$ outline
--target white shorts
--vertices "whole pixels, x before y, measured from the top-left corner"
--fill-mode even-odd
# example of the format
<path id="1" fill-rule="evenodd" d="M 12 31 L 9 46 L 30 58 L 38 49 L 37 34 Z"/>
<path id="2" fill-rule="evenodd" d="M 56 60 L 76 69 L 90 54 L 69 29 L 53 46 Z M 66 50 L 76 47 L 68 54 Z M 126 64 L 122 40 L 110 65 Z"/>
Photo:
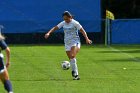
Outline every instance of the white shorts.
<path id="1" fill-rule="evenodd" d="M 1 74 L 6 70 L 6 66 L 4 66 L 4 68 L 0 70 L 0 74 Z"/>
<path id="2" fill-rule="evenodd" d="M 70 51 L 73 46 L 75 46 L 79 48 L 80 50 L 81 44 L 82 43 L 78 42 L 77 43 L 65 44 L 65 49 L 66 51 Z"/>

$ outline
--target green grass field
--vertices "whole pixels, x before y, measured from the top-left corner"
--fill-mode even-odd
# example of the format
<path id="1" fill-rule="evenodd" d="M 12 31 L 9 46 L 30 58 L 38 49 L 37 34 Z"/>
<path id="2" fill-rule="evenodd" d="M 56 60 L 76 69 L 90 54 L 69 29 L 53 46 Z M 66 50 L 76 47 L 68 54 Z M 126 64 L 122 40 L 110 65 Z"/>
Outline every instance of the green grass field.
<path id="1" fill-rule="evenodd" d="M 61 69 L 61 61 L 65 60 L 69 60 L 68 59 L 65 53 L 63 45 L 52 45 L 46 46 L 48 45 L 33 46 L 29 45 L 23 46 L 15 46 L 11 45 L 11 62 L 12 62 L 11 66 L 9 70 L 11 80 L 12 80 L 14 91 L 14 93 L 140 93 L 140 45 L 126 45 L 122 46 L 116 45 L 109 47 L 105 47 L 101 45 L 89 46 L 82 46 L 80 52 L 77 56 L 78 63 L 81 80 L 79 81 L 73 81 L 71 75 L 71 71 L 69 70 L 66 71 Z M 0 82 L 0 93 L 6 93 L 3 88 L 2 84 Z"/>

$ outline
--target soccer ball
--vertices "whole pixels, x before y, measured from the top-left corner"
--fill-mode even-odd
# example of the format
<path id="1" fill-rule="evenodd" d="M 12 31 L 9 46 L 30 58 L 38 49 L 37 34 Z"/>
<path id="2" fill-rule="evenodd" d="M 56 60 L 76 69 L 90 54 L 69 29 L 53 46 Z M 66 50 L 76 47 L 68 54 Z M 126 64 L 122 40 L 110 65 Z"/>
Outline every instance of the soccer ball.
<path id="1" fill-rule="evenodd" d="M 68 70 L 70 67 L 70 62 L 66 61 L 63 61 L 61 65 L 63 70 Z"/>

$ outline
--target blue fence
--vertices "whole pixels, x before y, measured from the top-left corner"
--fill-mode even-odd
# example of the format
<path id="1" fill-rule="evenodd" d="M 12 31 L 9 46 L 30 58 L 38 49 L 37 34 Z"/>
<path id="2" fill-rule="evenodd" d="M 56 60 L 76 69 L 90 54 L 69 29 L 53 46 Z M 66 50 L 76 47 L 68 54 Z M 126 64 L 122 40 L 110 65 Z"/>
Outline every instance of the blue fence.
<path id="1" fill-rule="evenodd" d="M 4 25 L 5 29 L 4 28 L 4 33 L 26 33 L 39 32 L 43 32 L 58 24 L 62 19 L 61 14 L 66 10 L 70 11 L 71 13 L 75 15 L 75 19 L 79 21 L 83 26 L 86 30 L 88 32 L 100 32 L 101 30 L 101 19 L 100 0 L 74 0 L 76 1 L 71 0 L 67 1 L 69 0 L 32 0 L 2 0 L 0 3 L 0 25 Z"/>
<path id="2" fill-rule="evenodd" d="M 136 19 L 137 20 L 132 20 L 127 19 L 123 20 L 116 20 L 112 21 L 112 43 L 115 44 L 140 44 L 140 20 Z"/>

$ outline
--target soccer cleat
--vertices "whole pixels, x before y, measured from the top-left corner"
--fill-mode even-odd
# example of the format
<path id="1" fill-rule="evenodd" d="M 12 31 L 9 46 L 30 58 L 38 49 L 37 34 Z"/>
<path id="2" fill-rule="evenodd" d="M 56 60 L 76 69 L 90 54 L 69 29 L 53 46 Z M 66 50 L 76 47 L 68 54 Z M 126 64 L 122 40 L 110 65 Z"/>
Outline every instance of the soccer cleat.
<path id="1" fill-rule="evenodd" d="M 73 79 L 74 80 L 80 80 L 80 78 L 77 74 Z"/>

